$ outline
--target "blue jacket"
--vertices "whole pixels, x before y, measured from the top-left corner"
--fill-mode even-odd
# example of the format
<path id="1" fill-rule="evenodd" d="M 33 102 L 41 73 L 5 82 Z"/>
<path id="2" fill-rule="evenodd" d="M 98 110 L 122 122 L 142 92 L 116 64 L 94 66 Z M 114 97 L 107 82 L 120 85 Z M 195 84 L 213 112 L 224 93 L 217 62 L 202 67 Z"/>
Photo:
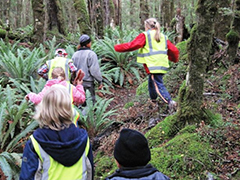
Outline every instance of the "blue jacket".
<path id="1" fill-rule="evenodd" d="M 50 155 L 53 159 L 57 161 L 63 165 L 68 167 L 73 165 L 80 159 L 84 152 L 87 143 L 88 135 L 86 130 L 78 128 L 72 123 L 69 128 L 66 128 L 60 131 L 56 131 L 46 128 L 40 128 L 36 130 L 33 134 L 34 137 L 48 155 Z M 35 151 L 31 140 L 28 140 L 25 147 L 23 154 L 21 170 L 20 175 L 20 180 L 33 180 L 39 164 L 39 160 L 38 156 Z M 92 150 L 91 146 L 88 155 L 90 161 L 92 166 L 92 171 L 93 169 L 93 158 Z M 93 176 L 93 171 L 91 175 Z"/>
<path id="2" fill-rule="evenodd" d="M 121 168 L 115 171 L 115 173 L 105 179 L 106 180 L 170 180 L 170 178 L 169 178 L 165 175 L 160 172 L 150 164 L 147 164 L 149 165 L 139 167 L 129 168 Z"/>

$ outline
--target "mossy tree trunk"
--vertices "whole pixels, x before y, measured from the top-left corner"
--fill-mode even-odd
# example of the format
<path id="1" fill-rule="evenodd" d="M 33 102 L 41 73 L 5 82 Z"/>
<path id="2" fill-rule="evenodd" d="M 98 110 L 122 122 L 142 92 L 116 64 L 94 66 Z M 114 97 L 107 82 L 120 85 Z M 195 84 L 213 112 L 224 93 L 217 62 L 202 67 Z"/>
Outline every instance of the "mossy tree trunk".
<path id="1" fill-rule="evenodd" d="M 87 8 L 87 6 L 85 0 L 74 0 L 74 5 L 77 15 L 78 19 L 77 17 L 77 22 L 79 26 L 80 32 L 80 34 L 86 34 L 91 35 L 91 27 L 89 18 L 89 14 Z"/>
<path id="2" fill-rule="evenodd" d="M 229 32 L 232 19 L 232 16 L 229 14 L 228 16 L 227 14 L 223 15 L 223 11 L 219 10 L 216 16 L 217 21 L 215 23 L 215 28 L 214 26 L 215 31 L 214 36 L 215 36 L 220 39 L 224 41 L 226 40 L 226 34 Z M 221 1 L 221 3 L 219 3 L 219 7 L 222 8 L 230 8 L 231 2 L 231 0 L 224 0 L 226 1 Z"/>
<path id="3" fill-rule="evenodd" d="M 32 0 L 32 5 L 34 20 L 34 29 L 32 41 L 38 43 L 42 43 L 47 39 L 46 34 L 48 34 L 51 36 L 62 35 L 66 35 L 67 30 L 66 25 L 66 23 L 62 9 L 62 5 L 60 0 Z"/>
<path id="4" fill-rule="evenodd" d="M 171 19 L 172 21 L 174 11 L 172 11 L 173 7 L 172 8 L 173 4 L 171 1 L 167 0 L 163 0 L 162 2 L 161 9 L 161 18 L 160 23 L 161 21 L 161 26 L 165 27 L 166 30 L 169 26 L 170 28 Z"/>
<path id="5" fill-rule="evenodd" d="M 234 11 L 234 16 L 232 25 L 231 29 L 227 35 L 226 37 L 229 45 L 228 48 L 229 61 L 232 65 L 236 63 L 238 63 L 237 59 L 236 59 L 238 48 L 240 37 L 240 0 L 236 0 L 236 5 Z"/>
<path id="6" fill-rule="evenodd" d="M 148 1 L 146 0 L 141 0 L 140 3 L 140 13 L 141 27 L 142 30 L 145 30 L 144 21 L 149 18 L 149 10 Z"/>
<path id="7" fill-rule="evenodd" d="M 191 36 L 187 44 L 187 48 L 189 64 L 186 82 L 181 88 L 179 94 L 179 107 L 177 116 L 178 118 L 178 122 L 181 122 L 181 125 L 187 124 L 193 124 L 198 123 L 204 119 L 203 95 L 204 79 L 206 73 L 206 69 L 208 64 L 208 60 L 211 48 L 211 45 L 214 32 L 214 19 L 216 14 L 219 1 L 205 0 L 199 0 L 196 11 L 197 17 L 197 23 L 192 30 Z"/>
<path id="8" fill-rule="evenodd" d="M 34 42 L 43 43 L 45 40 L 44 36 L 45 36 L 44 26 L 45 20 L 44 4 L 44 0 L 32 0 L 32 5 L 34 21 L 34 25 L 32 41 Z"/>
<path id="9" fill-rule="evenodd" d="M 58 34 L 59 33 L 65 35 L 66 35 L 66 27 L 63 13 L 62 9 L 62 5 L 60 0 L 48 0 L 47 7 L 47 13 L 49 18 L 47 24 L 47 30 L 53 31 L 53 32 Z"/>

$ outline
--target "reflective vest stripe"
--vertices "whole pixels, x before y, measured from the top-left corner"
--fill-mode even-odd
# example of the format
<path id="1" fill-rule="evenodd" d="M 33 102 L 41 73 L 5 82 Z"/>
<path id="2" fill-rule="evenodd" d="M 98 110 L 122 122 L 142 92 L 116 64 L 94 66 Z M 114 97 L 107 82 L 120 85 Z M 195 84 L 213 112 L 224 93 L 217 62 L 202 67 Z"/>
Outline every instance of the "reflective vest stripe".
<path id="1" fill-rule="evenodd" d="M 152 41 L 150 31 L 147 31 L 148 40 L 149 48 L 149 52 L 147 53 L 142 53 L 140 54 L 139 52 L 138 57 L 145 57 L 153 55 L 164 54 L 168 55 L 167 54 L 167 50 L 153 51 Z M 167 49 L 167 39 L 165 35 L 164 34 L 165 44 L 165 49 Z"/>
<path id="2" fill-rule="evenodd" d="M 88 137 L 85 149 L 85 150 L 82 156 L 77 163 L 70 167 L 66 167 L 56 161 L 44 151 L 33 136 L 32 134 L 30 137 L 34 148 L 40 160 L 41 166 L 40 172 L 36 172 L 38 179 L 51 180 L 58 180 L 73 179 L 86 180 L 87 178 L 87 162 L 86 164 L 87 159 L 88 151 L 89 153 L 90 145 L 89 139 Z"/>
<path id="3" fill-rule="evenodd" d="M 164 67 L 160 66 L 156 66 L 152 67 L 149 67 L 149 70 L 161 70 L 168 71 L 169 68 Z"/>

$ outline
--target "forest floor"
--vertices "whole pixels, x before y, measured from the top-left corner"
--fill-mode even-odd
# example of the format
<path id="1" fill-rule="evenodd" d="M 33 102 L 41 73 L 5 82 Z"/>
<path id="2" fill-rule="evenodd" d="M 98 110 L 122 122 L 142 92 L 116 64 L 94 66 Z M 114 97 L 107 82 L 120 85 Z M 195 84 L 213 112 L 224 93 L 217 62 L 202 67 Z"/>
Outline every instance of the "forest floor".
<path id="1" fill-rule="evenodd" d="M 240 126 L 240 109 L 238 106 L 240 103 L 239 85 L 240 73 L 240 64 L 236 65 L 231 67 L 223 74 L 213 74 L 214 79 L 206 79 L 204 91 L 204 106 L 210 108 L 214 101 L 214 108 L 217 113 L 221 114 L 226 126 L 218 128 L 209 129 L 204 128 L 205 124 L 201 125 L 197 132 L 204 136 L 212 136 L 212 147 L 224 153 L 224 159 L 221 159 L 221 163 L 217 165 L 216 173 L 223 179 L 228 179 L 228 174 L 235 175 L 240 169 L 240 131 L 235 129 Z M 154 107 L 150 100 L 144 103 L 140 101 L 134 102 L 133 106 L 126 109 L 124 106 L 128 102 L 133 100 L 136 94 L 136 85 L 131 87 L 111 90 L 114 95 L 112 96 L 114 99 L 111 105 L 112 107 L 117 107 L 117 111 L 118 115 L 115 120 L 122 123 L 116 123 L 110 130 L 105 132 L 103 136 L 99 137 L 93 144 L 94 154 L 100 151 L 109 156 L 113 156 L 113 150 L 115 142 L 119 135 L 120 130 L 123 128 L 132 128 L 144 133 L 148 131 L 152 127 L 169 115 L 166 107 L 167 106 L 160 102 L 158 107 Z M 219 85 L 223 77 L 229 77 L 226 87 L 224 89 Z M 172 94 L 173 98 L 177 96 L 177 94 Z M 226 98 L 222 98 L 224 93 Z M 175 90 L 171 92 L 176 92 L 179 90 Z"/>

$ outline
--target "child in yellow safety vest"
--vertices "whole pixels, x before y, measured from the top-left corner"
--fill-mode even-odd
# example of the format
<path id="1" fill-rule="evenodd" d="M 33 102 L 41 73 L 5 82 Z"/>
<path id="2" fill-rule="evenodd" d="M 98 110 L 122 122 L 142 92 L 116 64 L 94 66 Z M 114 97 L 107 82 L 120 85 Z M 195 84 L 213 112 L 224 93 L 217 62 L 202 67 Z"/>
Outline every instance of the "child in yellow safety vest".
<path id="1" fill-rule="evenodd" d="M 79 106 L 79 105 L 84 103 L 85 101 L 85 93 L 84 89 L 82 85 L 82 79 L 77 79 L 75 83 L 76 83 L 76 86 L 75 86 L 71 84 L 67 81 L 65 79 L 65 73 L 62 67 L 57 67 L 53 69 L 52 74 L 52 79 L 48 80 L 45 85 L 43 89 L 40 93 L 37 94 L 32 92 L 26 95 L 26 99 L 31 101 L 32 102 L 36 105 L 40 103 L 44 95 L 48 89 L 52 86 L 56 84 L 59 84 L 67 88 L 68 91 L 72 100 L 74 117 L 73 118 L 74 123 L 76 124 L 79 117 L 79 113 L 75 110 L 74 105 Z"/>
<path id="2" fill-rule="evenodd" d="M 91 145 L 87 131 L 85 129 L 76 127 L 72 121 L 72 101 L 67 88 L 59 84 L 55 84 L 48 88 L 43 96 L 42 100 L 36 108 L 34 119 L 38 121 L 39 126 L 30 137 L 25 146 L 23 153 L 20 176 L 19 180 L 32 180 L 36 179 L 53 180 L 65 180 L 69 179 L 93 180 L 94 173 L 93 155 Z"/>

